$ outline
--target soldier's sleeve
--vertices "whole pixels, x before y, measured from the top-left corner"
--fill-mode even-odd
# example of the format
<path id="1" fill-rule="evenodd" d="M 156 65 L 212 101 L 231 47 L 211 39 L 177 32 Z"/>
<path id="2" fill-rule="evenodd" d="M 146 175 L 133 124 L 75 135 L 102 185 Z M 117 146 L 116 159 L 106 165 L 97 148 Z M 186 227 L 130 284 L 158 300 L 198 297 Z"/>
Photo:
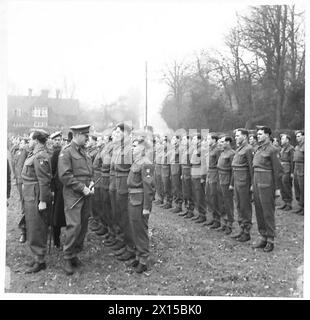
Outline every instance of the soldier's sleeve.
<path id="1" fill-rule="evenodd" d="M 99 169 L 100 167 L 100 163 L 101 165 L 100 161 L 101 157 L 101 153 L 99 152 L 98 152 L 94 159 L 93 164 L 93 168 L 95 169 Z"/>
<path id="2" fill-rule="evenodd" d="M 201 156 L 201 178 L 205 180 L 208 172 L 209 164 L 209 158 L 208 149 L 204 147 L 202 147 L 200 148 Z"/>
<path id="3" fill-rule="evenodd" d="M 279 178 L 280 168 L 281 166 L 279 158 L 277 154 L 277 152 L 275 148 L 272 148 L 270 154 L 272 167 L 273 169 L 273 178 L 275 185 L 275 189 L 279 189 Z"/>
<path id="4" fill-rule="evenodd" d="M 11 198 L 10 197 L 11 189 L 11 172 L 8 158 L 7 160 L 7 199 Z"/>
<path id="5" fill-rule="evenodd" d="M 154 165 L 152 164 L 143 164 L 142 168 L 142 172 L 143 186 L 144 196 L 143 209 L 147 210 L 151 210 L 152 206 L 152 202 L 154 198 L 155 191 L 154 172 Z"/>
<path id="6" fill-rule="evenodd" d="M 250 183 L 252 186 L 253 182 L 253 177 L 254 173 L 253 166 L 253 148 L 251 147 L 246 150 L 246 156 L 249 169 L 250 175 L 250 181 L 251 179 Z"/>
<path id="7" fill-rule="evenodd" d="M 290 151 L 289 150 L 290 164 L 291 172 L 289 173 L 293 173 L 294 171 L 294 163 L 293 158 L 294 160 L 294 155 L 295 149 L 292 147 Z"/>
<path id="8" fill-rule="evenodd" d="M 58 160 L 58 175 L 60 180 L 64 186 L 70 187 L 75 191 L 80 193 L 84 190 L 85 184 L 79 181 L 74 177 L 73 172 L 70 156 L 70 154 L 67 148 L 60 153 Z"/>
<path id="9" fill-rule="evenodd" d="M 40 154 L 34 158 L 34 167 L 35 171 L 39 184 L 40 195 L 39 196 L 39 200 L 44 202 L 48 202 L 50 199 L 51 185 L 50 187 L 51 179 L 51 170 L 50 159 L 44 154 Z"/>
<path id="10" fill-rule="evenodd" d="M 231 166 L 231 176 L 230 185 L 233 186 L 234 184 L 234 179 L 233 170 Z M 232 164 L 233 159 L 236 153 L 233 149 L 232 151 L 233 151 L 230 156 L 230 164 Z"/>

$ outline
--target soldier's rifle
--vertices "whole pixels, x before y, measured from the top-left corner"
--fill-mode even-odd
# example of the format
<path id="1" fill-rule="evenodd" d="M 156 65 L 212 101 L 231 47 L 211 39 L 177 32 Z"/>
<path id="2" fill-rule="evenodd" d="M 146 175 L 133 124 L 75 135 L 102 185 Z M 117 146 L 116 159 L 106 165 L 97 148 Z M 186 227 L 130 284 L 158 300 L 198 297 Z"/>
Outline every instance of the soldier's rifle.
<path id="1" fill-rule="evenodd" d="M 82 196 L 74 202 L 70 208 L 71 209 L 73 209 L 80 201 L 86 197 L 86 195 L 84 195 Z M 102 177 L 101 175 L 94 183 L 90 188 L 91 191 L 95 186 L 96 185 L 98 184 Z"/>

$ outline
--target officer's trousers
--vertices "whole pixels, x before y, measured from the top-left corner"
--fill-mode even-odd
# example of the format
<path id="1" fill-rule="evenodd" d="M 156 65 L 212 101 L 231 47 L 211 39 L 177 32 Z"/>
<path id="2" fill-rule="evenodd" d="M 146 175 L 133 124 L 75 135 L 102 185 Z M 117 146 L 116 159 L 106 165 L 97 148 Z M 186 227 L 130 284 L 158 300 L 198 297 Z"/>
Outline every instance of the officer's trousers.
<path id="1" fill-rule="evenodd" d="M 24 184 L 23 194 L 25 214 L 26 225 L 27 231 L 27 238 L 31 251 L 34 256 L 35 261 L 40 263 L 44 261 L 47 249 L 48 226 L 49 216 L 49 208 L 40 212 L 38 208 L 39 200 L 39 183 L 33 183 L 31 184 Z"/>
<path id="2" fill-rule="evenodd" d="M 103 203 L 104 197 L 104 191 L 103 187 L 99 186 L 101 187 L 95 187 L 94 190 L 94 194 L 92 200 L 91 198 L 92 206 L 92 216 L 97 222 L 106 226 L 107 226 L 107 222 L 105 218 L 103 209 L 104 205 Z"/>
<path id="3" fill-rule="evenodd" d="M 182 166 L 182 193 L 183 199 L 186 203 L 186 207 L 188 211 L 193 212 L 195 206 L 193 198 L 192 185 L 190 169 L 190 167 L 186 167 Z"/>
<path id="4" fill-rule="evenodd" d="M 243 169 L 233 169 L 234 179 L 234 192 L 236 209 L 238 216 L 238 220 L 240 227 L 245 233 L 249 233 L 251 229 L 252 225 L 252 207 L 251 203 L 250 182 L 250 174 L 247 168 Z"/>
<path id="5" fill-rule="evenodd" d="M 171 184 L 170 165 L 162 165 L 161 168 L 162 169 L 161 173 L 164 191 L 164 196 L 166 199 L 166 203 L 171 204 L 172 202 L 172 195 Z"/>
<path id="6" fill-rule="evenodd" d="M 128 211 L 130 224 L 132 231 L 135 249 L 136 258 L 139 262 L 143 264 L 147 264 L 148 259 L 149 255 L 149 245 L 148 226 L 149 214 L 143 216 L 143 193 L 129 193 Z"/>
<path id="7" fill-rule="evenodd" d="M 270 170 L 258 169 L 254 169 L 254 180 L 253 187 L 254 197 L 254 201 L 258 230 L 261 236 L 266 240 L 270 242 L 273 242 L 275 235 L 275 184 L 274 186 L 272 171 Z"/>
<path id="8" fill-rule="evenodd" d="M 201 217 L 206 217 L 206 208 L 205 189 L 205 183 L 201 183 L 201 177 L 199 176 L 192 176 L 191 180 L 192 184 L 192 188 L 194 201 L 196 209 Z"/>
<path id="9" fill-rule="evenodd" d="M 164 190 L 162 178 L 161 171 L 161 165 L 159 164 L 155 164 L 155 182 L 156 190 L 159 200 L 162 201 L 164 200 Z"/>
<path id="10" fill-rule="evenodd" d="M 126 245 L 126 249 L 131 252 L 134 251 L 134 244 L 132 230 L 129 223 L 128 204 L 128 190 L 127 181 L 128 175 L 123 175 L 125 176 L 116 176 L 116 189 L 117 187 L 116 196 L 116 211 L 120 213 L 120 222 L 121 230 L 124 236 L 123 238 Z"/>
<path id="11" fill-rule="evenodd" d="M 294 183 L 295 197 L 299 204 L 303 209 L 304 205 L 304 164 L 300 164 L 295 162 L 294 175 Z"/>
<path id="12" fill-rule="evenodd" d="M 234 219 L 234 209 L 233 194 L 233 190 L 229 190 L 229 184 L 220 184 L 222 195 L 224 207 L 224 212 L 222 216 L 223 221 L 224 219 L 224 224 L 231 227 L 233 225 Z"/>
<path id="13" fill-rule="evenodd" d="M 208 208 L 210 208 L 212 213 L 212 220 L 215 221 L 220 222 L 221 216 L 223 213 L 223 205 L 222 192 L 220 188 L 217 169 L 209 169 L 207 176 L 206 185 L 206 200 Z"/>
<path id="14" fill-rule="evenodd" d="M 90 196 L 83 198 L 74 208 L 70 208 L 75 201 L 82 195 L 76 193 L 71 189 L 64 187 L 64 202 L 66 223 L 64 247 L 64 259 L 70 259 L 77 256 L 78 253 L 82 251 L 83 247 L 84 240 L 87 232 L 88 224 L 88 219 L 90 215 L 91 205 Z"/>
<path id="15" fill-rule="evenodd" d="M 280 180 L 280 188 L 282 200 L 287 204 L 291 204 L 292 202 L 292 179 L 290 173 L 283 173 Z"/>

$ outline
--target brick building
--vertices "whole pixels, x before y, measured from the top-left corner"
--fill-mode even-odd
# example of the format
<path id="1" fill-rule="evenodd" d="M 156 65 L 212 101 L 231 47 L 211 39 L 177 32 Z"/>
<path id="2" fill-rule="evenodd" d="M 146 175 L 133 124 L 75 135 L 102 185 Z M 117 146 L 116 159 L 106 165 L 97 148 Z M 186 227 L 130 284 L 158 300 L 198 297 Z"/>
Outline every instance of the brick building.
<path id="1" fill-rule="evenodd" d="M 18 96 L 8 95 L 8 134 L 20 134 L 27 133 L 32 128 L 42 128 L 48 131 L 61 130 L 67 131 L 68 127 L 78 123 L 78 116 L 80 112 L 79 101 L 75 99 L 64 99 L 60 97 L 60 91 L 57 89 L 55 97 L 49 97 L 49 90 L 42 90 L 40 96 L 34 96 L 29 88 L 27 96 Z"/>

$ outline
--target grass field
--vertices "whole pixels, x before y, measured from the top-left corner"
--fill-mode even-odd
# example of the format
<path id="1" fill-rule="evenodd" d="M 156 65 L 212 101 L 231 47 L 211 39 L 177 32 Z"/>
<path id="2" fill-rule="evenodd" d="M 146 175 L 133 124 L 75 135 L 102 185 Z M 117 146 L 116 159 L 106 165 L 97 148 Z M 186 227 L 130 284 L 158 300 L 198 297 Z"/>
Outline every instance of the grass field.
<path id="1" fill-rule="evenodd" d="M 266 254 L 260 249 L 252 249 L 251 245 L 258 236 L 255 214 L 253 220 L 252 238 L 250 242 L 240 243 L 218 231 L 211 230 L 163 209 L 154 207 L 149 223 L 150 228 L 151 250 L 150 268 L 147 273 L 140 275 L 136 274 L 122 262 L 118 261 L 111 250 L 103 245 L 103 239 L 93 233 L 87 233 L 84 251 L 80 256 L 83 266 L 78 272 L 71 276 L 66 276 L 62 269 L 63 262 L 62 253 L 53 248 L 47 259 L 48 269 L 32 275 L 24 274 L 26 269 L 25 262 L 31 258 L 27 243 L 23 244 L 18 243 L 19 233 L 17 226 L 20 215 L 18 210 L 17 191 L 13 186 L 7 217 L 7 251 L 6 262 L 7 270 L 6 293 L 54 293 L 77 294 L 180 296 L 221 296 L 244 297 L 302 297 L 303 261 L 303 246 L 304 224 L 303 217 L 282 211 L 276 211 L 277 234 L 274 251 Z"/>

